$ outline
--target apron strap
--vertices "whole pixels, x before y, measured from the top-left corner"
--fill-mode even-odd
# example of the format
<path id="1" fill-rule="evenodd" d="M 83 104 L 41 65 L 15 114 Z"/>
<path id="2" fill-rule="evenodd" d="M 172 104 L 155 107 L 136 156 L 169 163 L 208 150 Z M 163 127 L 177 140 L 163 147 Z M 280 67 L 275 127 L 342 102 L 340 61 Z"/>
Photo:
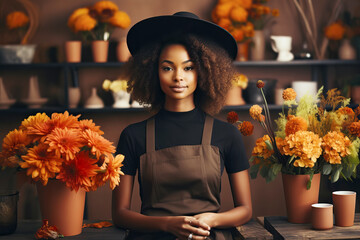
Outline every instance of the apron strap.
<path id="1" fill-rule="evenodd" d="M 205 145 L 211 145 L 211 139 L 212 135 L 213 123 L 214 119 L 208 115 L 206 115 L 204 127 L 203 131 L 202 140 L 202 144 Z"/>
<path id="2" fill-rule="evenodd" d="M 147 153 L 155 151 L 155 120 L 153 116 L 152 118 L 151 118 L 147 120 L 146 131 L 146 151 Z"/>

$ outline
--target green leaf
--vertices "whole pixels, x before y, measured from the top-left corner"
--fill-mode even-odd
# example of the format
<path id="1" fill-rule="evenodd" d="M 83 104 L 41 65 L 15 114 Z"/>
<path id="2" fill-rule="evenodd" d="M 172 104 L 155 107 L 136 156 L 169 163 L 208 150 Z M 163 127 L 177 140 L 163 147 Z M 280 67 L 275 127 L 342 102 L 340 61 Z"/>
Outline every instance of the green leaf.
<path id="1" fill-rule="evenodd" d="M 272 165 L 272 172 L 276 177 L 277 175 L 281 170 L 282 168 L 282 164 L 276 163 Z"/>
<path id="2" fill-rule="evenodd" d="M 249 172 L 251 179 L 255 179 L 257 176 L 259 169 L 260 165 L 258 164 L 254 165 L 253 164 L 250 168 Z"/>
<path id="3" fill-rule="evenodd" d="M 267 147 L 267 149 L 271 151 L 272 149 L 273 151 L 273 147 L 270 141 L 269 140 L 265 140 L 265 143 Z"/>
<path id="4" fill-rule="evenodd" d="M 266 179 L 269 171 L 269 167 L 266 165 L 264 165 L 260 170 L 260 175 L 264 178 Z"/>
<path id="5" fill-rule="evenodd" d="M 255 156 L 251 156 L 249 160 L 250 163 L 254 161 L 256 157 Z"/>
<path id="6" fill-rule="evenodd" d="M 337 168 L 336 171 L 333 172 L 331 178 L 331 182 L 333 183 L 338 181 L 342 168 L 341 166 Z"/>
<path id="7" fill-rule="evenodd" d="M 329 175 L 332 171 L 332 165 L 328 163 L 325 163 L 323 166 L 322 173 L 325 175 Z"/>

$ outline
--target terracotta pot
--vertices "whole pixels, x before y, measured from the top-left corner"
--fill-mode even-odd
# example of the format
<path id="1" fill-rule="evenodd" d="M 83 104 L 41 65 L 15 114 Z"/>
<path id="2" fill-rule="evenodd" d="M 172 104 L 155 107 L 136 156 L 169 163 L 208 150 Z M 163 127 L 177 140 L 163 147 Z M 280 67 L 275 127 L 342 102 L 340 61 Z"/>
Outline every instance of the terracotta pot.
<path id="1" fill-rule="evenodd" d="M 242 43 L 238 43 L 238 52 L 237 54 L 236 61 L 248 61 L 249 57 L 249 42 L 246 42 Z"/>
<path id="2" fill-rule="evenodd" d="M 235 86 L 228 91 L 226 98 L 225 104 L 229 106 L 242 105 L 246 104 L 245 103 L 244 99 L 242 97 L 242 91 L 241 87 Z"/>
<path id="3" fill-rule="evenodd" d="M 120 62 L 127 62 L 131 56 L 131 54 L 128 49 L 126 41 L 126 38 L 122 38 L 119 42 L 116 49 L 117 60 Z"/>
<path id="4" fill-rule="evenodd" d="M 283 185 L 286 205 L 288 221 L 292 223 L 311 223 L 311 205 L 318 202 L 320 183 L 320 173 L 313 175 L 311 187 L 308 191 L 306 187 L 310 177 L 309 175 L 296 175 L 282 174 Z"/>
<path id="5" fill-rule="evenodd" d="M 66 61 L 69 62 L 80 62 L 81 60 L 81 50 L 82 46 L 81 41 L 67 41 L 65 44 L 65 49 Z"/>
<path id="6" fill-rule="evenodd" d="M 332 204 L 324 203 L 315 203 L 317 204 L 312 204 L 312 216 L 311 220 L 312 226 L 314 229 L 321 230 L 325 230 L 333 228 L 333 206 Z"/>
<path id="7" fill-rule="evenodd" d="M 335 221 L 335 225 L 342 227 L 346 227 L 353 226 L 354 224 L 355 211 L 356 201 L 356 192 L 352 191 L 336 191 L 332 193 L 332 196 L 334 208 Z"/>
<path id="8" fill-rule="evenodd" d="M 62 182 L 57 180 L 49 180 L 48 184 L 44 186 L 38 181 L 36 185 L 38 193 L 39 200 L 42 219 L 48 219 L 50 225 L 54 225 L 58 228 L 59 232 L 65 236 L 72 236 L 80 234 L 82 231 L 83 218 L 85 202 L 85 195 L 86 193 L 84 189 L 79 189 L 78 192 L 73 191 L 69 188 Z"/>
<path id="9" fill-rule="evenodd" d="M 108 41 L 98 40 L 91 42 L 93 61 L 96 62 L 107 62 L 108 55 L 109 43 Z"/>

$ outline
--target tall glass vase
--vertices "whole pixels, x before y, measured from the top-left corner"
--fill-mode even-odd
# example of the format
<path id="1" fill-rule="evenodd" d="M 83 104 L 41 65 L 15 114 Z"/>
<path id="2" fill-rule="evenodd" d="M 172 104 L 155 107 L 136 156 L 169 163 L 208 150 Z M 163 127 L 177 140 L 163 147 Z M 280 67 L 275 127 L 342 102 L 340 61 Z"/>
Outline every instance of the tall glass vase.
<path id="1" fill-rule="evenodd" d="M 254 30 L 254 35 L 252 39 L 252 43 L 253 43 L 250 50 L 250 59 L 254 61 L 261 61 L 265 59 L 265 35 L 263 30 Z"/>

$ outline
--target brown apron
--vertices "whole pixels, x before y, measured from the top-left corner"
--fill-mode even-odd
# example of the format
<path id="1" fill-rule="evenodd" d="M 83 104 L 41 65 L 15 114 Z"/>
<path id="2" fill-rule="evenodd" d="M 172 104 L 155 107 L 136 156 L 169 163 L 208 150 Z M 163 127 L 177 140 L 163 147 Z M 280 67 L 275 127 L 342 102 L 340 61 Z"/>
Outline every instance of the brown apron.
<path id="1" fill-rule="evenodd" d="M 201 145 L 187 145 L 171 147 L 159 150 L 155 150 L 155 121 L 153 117 L 147 121 L 146 132 L 146 153 L 140 157 L 140 188 L 142 201 L 141 212 L 146 215 L 153 216 L 190 216 L 205 212 L 218 212 L 220 208 L 220 194 L 221 182 L 220 159 L 219 149 L 211 145 L 212 128 L 214 119 L 207 115 L 205 121 L 203 132 Z M 129 239 L 175 239 L 175 236 L 168 233 L 144 234 L 131 232 Z M 209 239 L 232 239 L 230 230 L 213 230 Z"/>

